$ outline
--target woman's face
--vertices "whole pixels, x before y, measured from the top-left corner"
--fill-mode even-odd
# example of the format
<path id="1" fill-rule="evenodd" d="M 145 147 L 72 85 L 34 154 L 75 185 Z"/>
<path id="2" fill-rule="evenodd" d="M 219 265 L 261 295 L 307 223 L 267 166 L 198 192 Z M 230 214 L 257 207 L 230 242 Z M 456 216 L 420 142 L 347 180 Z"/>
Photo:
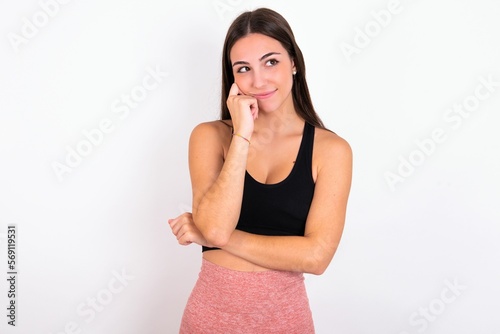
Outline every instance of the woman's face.
<path id="1" fill-rule="evenodd" d="M 279 41 L 265 35 L 256 33 L 252 33 L 238 40 L 233 46 L 230 52 L 230 57 L 234 78 L 242 94 L 255 97 L 258 101 L 259 111 L 269 112 L 278 109 L 285 103 L 293 103 L 291 91 L 293 83 L 293 72 L 295 69 L 293 61 L 288 54 Z"/>

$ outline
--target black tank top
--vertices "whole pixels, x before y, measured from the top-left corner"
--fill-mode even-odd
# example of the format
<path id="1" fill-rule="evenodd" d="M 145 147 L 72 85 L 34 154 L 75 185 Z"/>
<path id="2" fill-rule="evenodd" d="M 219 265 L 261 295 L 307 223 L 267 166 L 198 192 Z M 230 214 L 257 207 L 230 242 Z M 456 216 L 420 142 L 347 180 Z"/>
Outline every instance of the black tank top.
<path id="1" fill-rule="evenodd" d="M 300 146 L 295 163 L 289 175 L 283 180 L 275 184 L 263 184 L 257 181 L 246 171 L 245 177 L 241 211 L 236 229 L 254 234 L 276 236 L 303 236 L 306 222 L 313 196 L 315 184 L 312 175 L 312 156 L 315 127 L 305 122 L 304 129 Z M 203 246 L 202 251 L 217 249 Z"/>

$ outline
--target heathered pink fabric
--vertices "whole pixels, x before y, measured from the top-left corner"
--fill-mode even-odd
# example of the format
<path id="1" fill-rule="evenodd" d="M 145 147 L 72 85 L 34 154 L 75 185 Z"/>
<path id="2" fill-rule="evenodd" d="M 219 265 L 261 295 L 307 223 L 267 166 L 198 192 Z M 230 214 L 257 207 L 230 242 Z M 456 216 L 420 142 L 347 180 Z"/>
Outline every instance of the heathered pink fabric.
<path id="1" fill-rule="evenodd" d="M 203 259 L 199 277 L 188 300 L 181 323 L 180 334 L 269 334 L 273 333 L 286 334 L 315 334 L 313 322 L 305 287 L 303 274 L 283 271 L 245 272 L 231 270 L 212 263 Z"/>

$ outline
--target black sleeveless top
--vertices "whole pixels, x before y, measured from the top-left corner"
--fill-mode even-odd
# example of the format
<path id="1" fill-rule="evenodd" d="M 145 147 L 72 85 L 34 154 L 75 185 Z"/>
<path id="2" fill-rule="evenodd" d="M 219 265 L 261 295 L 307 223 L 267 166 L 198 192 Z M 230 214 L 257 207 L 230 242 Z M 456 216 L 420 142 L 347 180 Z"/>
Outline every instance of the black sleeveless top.
<path id="1" fill-rule="evenodd" d="M 244 188 L 240 217 L 236 229 L 254 234 L 276 236 L 303 236 L 306 222 L 313 196 L 315 184 L 312 175 L 312 156 L 315 127 L 305 122 L 304 129 L 300 146 L 295 163 L 289 175 L 283 180 L 275 184 L 264 184 L 256 181 L 247 171 L 245 175 Z M 217 249 L 203 246 L 202 251 Z"/>

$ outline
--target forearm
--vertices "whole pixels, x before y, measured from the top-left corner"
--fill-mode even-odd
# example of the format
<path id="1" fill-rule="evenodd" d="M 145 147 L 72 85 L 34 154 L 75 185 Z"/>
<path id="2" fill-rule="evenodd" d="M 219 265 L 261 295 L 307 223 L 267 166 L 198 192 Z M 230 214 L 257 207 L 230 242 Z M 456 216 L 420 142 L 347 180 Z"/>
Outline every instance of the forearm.
<path id="1" fill-rule="evenodd" d="M 333 245 L 326 246 L 313 237 L 301 236 L 270 236 L 258 235 L 245 232 L 239 230 L 235 230 L 227 243 L 222 249 L 255 264 L 269 269 L 310 273 L 318 275 L 322 274 L 326 269 L 332 258 L 336 249 Z"/>
<path id="2" fill-rule="evenodd" d="M 211 186 L 201 197 L 193 200 L 193 214 L 195 223 L 205 238 L 215 245 L 219 246 L 226 243 L 235 228 L 239 217 L 241 206 L 249 144 L 241 139 L 231 141 L 231 143 L 225 161 L 221 170 L 215 181 Z"/>

